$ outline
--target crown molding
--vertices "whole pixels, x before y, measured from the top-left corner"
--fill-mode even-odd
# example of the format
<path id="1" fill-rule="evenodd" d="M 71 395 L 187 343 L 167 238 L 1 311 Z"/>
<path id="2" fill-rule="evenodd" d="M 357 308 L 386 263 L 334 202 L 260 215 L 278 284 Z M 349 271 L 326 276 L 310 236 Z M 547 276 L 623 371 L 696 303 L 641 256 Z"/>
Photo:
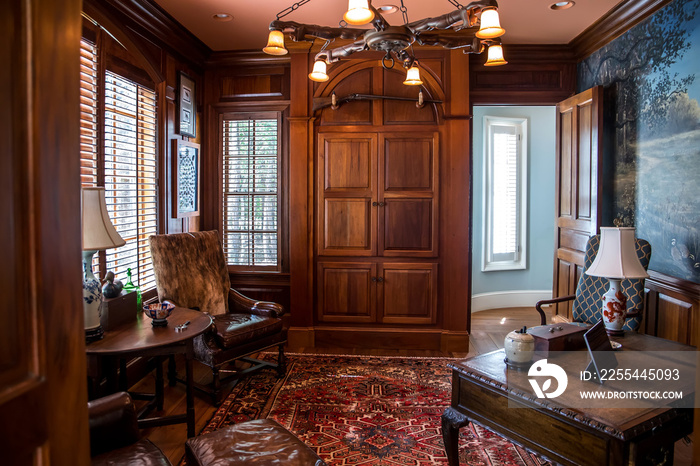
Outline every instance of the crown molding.
<path id="1" fill-rule="evenodd" d="M 569 46 L 573 49 L 576 59 L 580 61 L 621 35 L 671 2 L 673 0 L 623 0 L 605 15 L 590 26 L 570 42 Z"/>
<path id="2" fill-rule="evenodd" d="M 206 60 L 212 52 L 210 48 L 183 26 L 152 0 L 84 0 L 83 9 L 90 17 L 104 15 L 121 24 L 126 28 L 159 46 L 181 60 L 197 68 L 201 68 Z"/>

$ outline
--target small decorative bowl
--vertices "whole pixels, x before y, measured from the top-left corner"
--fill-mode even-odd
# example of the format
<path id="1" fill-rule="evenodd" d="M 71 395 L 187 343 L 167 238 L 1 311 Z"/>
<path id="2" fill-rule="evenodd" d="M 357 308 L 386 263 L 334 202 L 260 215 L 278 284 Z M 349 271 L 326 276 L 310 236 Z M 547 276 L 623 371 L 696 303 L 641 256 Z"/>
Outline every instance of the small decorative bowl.
<path id="1" fill-rule="evenodd" d="M 175 305 L 171 303 L 154 303 L 152 304 L 144 304 L 143 309 L 145 314 L 152 319 L 152 326 L 167 326 L 167 319 L 170 315 L 175 307 Z"/>

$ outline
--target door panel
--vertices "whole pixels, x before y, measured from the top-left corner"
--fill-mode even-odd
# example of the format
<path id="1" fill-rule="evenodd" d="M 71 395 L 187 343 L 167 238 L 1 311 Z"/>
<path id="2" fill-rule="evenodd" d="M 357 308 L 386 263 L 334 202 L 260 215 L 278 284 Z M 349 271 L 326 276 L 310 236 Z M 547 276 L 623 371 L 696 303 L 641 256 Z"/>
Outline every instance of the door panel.
<path id="1" fill-rule="evenodd" d="M 318 254 L 333 256 L 376 256 L 377 230 L 377 221 L 375 209 L 377 178 L 376 171 L 377 149 L 377 136 L 373 133 L 320 133 L 318 139 L 318 200 L 317 209 L 318 215 L 317 234 Z"/>
<path id="2" fill-rule="evenodd" d="M 585 243 L 588 237 L 597 233 L 600 226 L 601 180 L 600 171 L 602 167 L 602 87 L 595 87 L 561 102 L 558 106 L 557 129 L 556 190 L 556 221 L 553 290 L 553 297 L 573 293 L 584 262 Z M 558 304 L 555 313 L 570 316 L 570 304 Z"/>
<path id="3" fill-rule="evenodd" d="M 434 235 L 432 222 L 433 216 L 433 199 L 399 198 L 397 199 L 386 199 L 380 213 L 379 223 L 383 226 L 383 234 L 380 238 L 379 246 L 384 256 L 401 255 L 417 255 L 424 252 L 427 257 L 433 254 Z"/>
<path id="4" fill-rule="evenodd" d="M 379 134 L 379 198 L 378 223 L 380 228 L 378 239 L 378 254 L 390 257 L 437 257 L 438 251 L 437 225 L 438 219 L 438 191 L 437 187 L 438 171 L 439 142 L 437 133 L 396 133 Z"/>
<path id="5" fill-rule="evenodd" d="M 376 321 L 376 265 L 371 263 L 330 263 L 319 262 L 318 267 L 318 291 L 319 311 L 318 320 L 324 322 L 350 322 L 359 323 Z"/>
<path id="6" fill-rule="evenodd" d="M 380 275 L 383 280 L 378 284 L 379 304 L 382 314 L 381 319 L 382 323 L 403 324 L 435 324 L 437 304 L 437 264 L 391 264 L 385 263 L 380 270 Z"/>

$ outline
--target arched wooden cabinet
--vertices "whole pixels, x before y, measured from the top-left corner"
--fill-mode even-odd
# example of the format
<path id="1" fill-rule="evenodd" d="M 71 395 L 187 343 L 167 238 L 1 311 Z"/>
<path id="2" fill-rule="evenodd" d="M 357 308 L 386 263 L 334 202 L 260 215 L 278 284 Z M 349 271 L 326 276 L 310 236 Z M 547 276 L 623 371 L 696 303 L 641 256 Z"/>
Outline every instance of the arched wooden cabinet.
<path id="1" fill-rule="evenodd" d="M 324 109 L 316 127 L 316 258 L 317 322 L 373 325 L 432 325 L 438 321 L 439 217 L 440 136 L 436 109 L 430 106 L 419 108 L 412 102 L 377 100 L 368 102 L 353 102 L 338 109 Z M 399 74 L 377 67 L 362 69 L 342 75 L 333 88 L 338 95 L 355 85 L 374 92 L 383 88 L 383 95 L 418 93 L 417 89 L 404 89 Z"/>

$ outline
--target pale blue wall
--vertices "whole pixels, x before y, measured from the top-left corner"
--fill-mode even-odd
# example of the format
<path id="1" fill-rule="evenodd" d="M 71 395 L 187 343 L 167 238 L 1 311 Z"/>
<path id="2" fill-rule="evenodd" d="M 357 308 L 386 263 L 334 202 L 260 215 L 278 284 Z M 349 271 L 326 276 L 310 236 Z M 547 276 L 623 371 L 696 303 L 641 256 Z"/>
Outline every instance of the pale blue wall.
<path id="1" fill-rule="evenodd" d="M 526 107 L 473 107 L 473 220 L 472 295 L 501 291 L 552 290 L 554 230 L 555 155 L 556 109 L 551 106 L 530 106 Z M 528 122 L 528 240 L 527 244 L 528 250 L 527 269 L 512 271 L 481 272 L 483 233 L 483 169 L 484 165 L 483 140 L 483 116 L 495 116 L 521 118 L 527 118 Z"/>

